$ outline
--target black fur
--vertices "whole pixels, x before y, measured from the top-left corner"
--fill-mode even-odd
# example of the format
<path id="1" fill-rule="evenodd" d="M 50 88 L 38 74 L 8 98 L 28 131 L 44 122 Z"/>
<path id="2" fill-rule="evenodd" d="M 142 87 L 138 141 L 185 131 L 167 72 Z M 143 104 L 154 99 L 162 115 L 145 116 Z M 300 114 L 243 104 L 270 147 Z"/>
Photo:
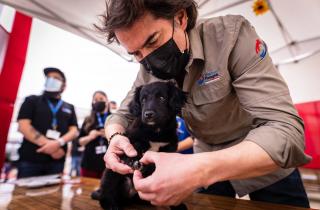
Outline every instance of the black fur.
<path id="1" fill-rule="evenodd" d="M 145 178 L 154 172 L 155 168 L 155 164 L 141 165 L 139 161 L 143 155 L 150 147 L 150 142 L 154 142 L 169 143 L 165 146 L 160 147 L 158 151 L 167 152 L 176 152 L 178 140 L 176 132 L 177 125 L 176 120 L 176 115 L 180 114 L 182 108 L 186 101 L 186 94 L 179 89 L 171 82 L 156 82 L 144 86 L 138 87 L 135 92 L 134 98 L 129 105 L 129 111 L 135 118 L 133 122 L 126 132 L 126 135 L 138 153 L 137 157 L 131 158 L 122 155 L 121 160 L 128 165 L 135 169 L 139 168 Z M 101 180 L 100 189 L 92 194 L 92 197 L 100 201 L 102 208 L 109 210 L 116 210 L 121 209 L 126 205 L 132 202 L 144 202 L 138 196 L 134 189 L 132 181 L 132 174 L 128 175 L 121 175 L 109 169 L 106 169 Z M 186 209 L 186 205 L 183 204 L 170 208 L 179 210 Z"/>

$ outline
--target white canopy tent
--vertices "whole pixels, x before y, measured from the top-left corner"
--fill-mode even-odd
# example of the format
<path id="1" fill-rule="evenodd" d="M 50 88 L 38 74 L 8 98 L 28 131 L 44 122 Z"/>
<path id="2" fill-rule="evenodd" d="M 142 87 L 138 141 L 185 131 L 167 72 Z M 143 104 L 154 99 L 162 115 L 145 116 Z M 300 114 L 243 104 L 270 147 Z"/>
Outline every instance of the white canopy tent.
<path id="1" fill-rule="evenodd" d="M 238 14 L 242 15 L 248 19 L 256 29 L 261 38 L 267 43 L 270 54 L 275 64 L 278 65 L 281 72 L 287 81 L 291 90 L 295 102 L 301 102 L 320 99 L 320 95 L 319 86 L 317 80 L 320 74 L 319 66 L 320 62 L 320 2 L 317 0 L 284 0 L 278 1 L 274 0 L 270 0 L 271 10 L 265 14 L 257 17 L 252 10 L 253 0 L 198 0 L 200 19 L 229 14 Z M 0 3 L 8 5 L 20 11 L 93 41 L 104 45 L 127 61 L 132 61 L 132 59 L 121 46 L 114 44 L 106 45 L 106 40 L 94 30 L 93 23 L 99 23 L 98 15 L 103 13 L 105 9 L 105 0 L 66 0 L 62 1 L 44 0 L 0 0 Z"/>

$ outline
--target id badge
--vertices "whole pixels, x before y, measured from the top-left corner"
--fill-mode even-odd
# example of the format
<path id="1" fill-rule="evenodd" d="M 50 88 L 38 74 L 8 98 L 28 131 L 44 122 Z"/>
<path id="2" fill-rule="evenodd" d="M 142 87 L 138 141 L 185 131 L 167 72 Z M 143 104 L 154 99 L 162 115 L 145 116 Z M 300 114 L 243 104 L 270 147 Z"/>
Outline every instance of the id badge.
<path id="1" fill-rule="evenodd" d="M 55 130 L 49 129 L 48 131 L 47 129 L 46 136 L 47 138 L 51 139 L 55 139 L 55 140 L 60 138 L 61 133 Z"/>
<path id="2" fill-rule="evenodd" d="M 96 146 L 95 149 L 97 155 L 100 154 L 104 154 L 107 150 L 105 145 L 101 145 L 103 146 Z"/>

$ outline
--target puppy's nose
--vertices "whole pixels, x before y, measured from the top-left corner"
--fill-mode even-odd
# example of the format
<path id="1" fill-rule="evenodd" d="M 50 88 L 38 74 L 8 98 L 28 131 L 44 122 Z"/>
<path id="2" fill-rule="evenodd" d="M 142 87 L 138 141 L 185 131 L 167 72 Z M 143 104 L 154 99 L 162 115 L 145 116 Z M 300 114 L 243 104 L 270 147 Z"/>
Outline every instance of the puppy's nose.
<path id="1" fill-rule="evenodd" d="M 144 116 L 146 119 L 150 119 L 154 118 L 155 112 L 153 111 L 145 111 Z"/>

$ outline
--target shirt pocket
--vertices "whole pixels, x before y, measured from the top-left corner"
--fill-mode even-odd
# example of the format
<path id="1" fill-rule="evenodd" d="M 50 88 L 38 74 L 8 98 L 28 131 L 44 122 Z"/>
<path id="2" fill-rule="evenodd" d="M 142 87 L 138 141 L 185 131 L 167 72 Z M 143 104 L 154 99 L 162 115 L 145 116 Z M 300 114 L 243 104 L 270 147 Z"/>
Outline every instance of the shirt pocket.
<path id="1" fill-rule="evenodd" d="M 202 85 L 196 84 L 193 89 L 192 94 L 192 99 L 194 104 L 198 106 L 213 103 L 218 101 L 226 96 L 232 91 L 232 87 L 230 81 L 230 76 L 226 75 L 220 75 L 219 79 L 215 80 L 217 81 L 212 81 Z"/>

